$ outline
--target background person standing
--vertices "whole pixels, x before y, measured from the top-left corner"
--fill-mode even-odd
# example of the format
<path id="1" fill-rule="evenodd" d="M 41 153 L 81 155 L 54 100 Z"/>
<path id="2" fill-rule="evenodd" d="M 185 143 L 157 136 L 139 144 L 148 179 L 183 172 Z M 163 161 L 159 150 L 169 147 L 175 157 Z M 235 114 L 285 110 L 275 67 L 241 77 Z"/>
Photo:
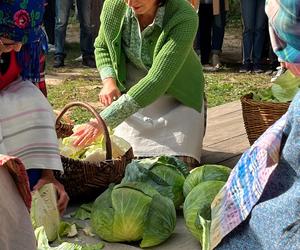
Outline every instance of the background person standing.
<path id="1" fill-rule="evenodd" d="M 94 54 L 94 48 L 93 44 L 94 42 L 93 27 L 91 20 L 91 16 L 92 10 L 91 8 L 93 0 L 76 0 L 76 4 L 78 12 L 78 17 L 80 24 L 80 48 L 82 55 L 82 64 L 89 67 L 96 67 L 95 63 Z M 64 60 L 66 56 L 65 49 L 65 43 L 66 33 L 70 11 L 73 4 L 73 0 L 56 0 L 56 11 L 55 34 L 55 54 L 54 63 L 53 67 L 58 68 L 64 66 Z"/>

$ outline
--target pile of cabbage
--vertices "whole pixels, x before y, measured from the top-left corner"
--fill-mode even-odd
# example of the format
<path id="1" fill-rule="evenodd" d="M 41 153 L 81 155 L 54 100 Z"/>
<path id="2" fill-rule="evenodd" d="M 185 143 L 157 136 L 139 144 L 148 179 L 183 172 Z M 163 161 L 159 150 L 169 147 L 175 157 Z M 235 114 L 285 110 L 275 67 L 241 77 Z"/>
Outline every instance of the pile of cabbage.
<path id="1" fill-rule="evenodd" d="M 106 158 L 106 153 L 104 137 L 103 135 L 99 136 L 91 145 L 83 148 L 81 147 L 77 147 L 73 146 L 73 142 L 77 139 L 77 136 L 73 135 L 64 138 L 59 140 L 59 147 L 61 155 L 74 159 L 79 160 L 83 160 L 91 162 L 95 162 L 104 161 Z M 122 138 L 117 136 L 110 133 L 110 136 L 112 148 L 112 158 L 114 159 L 118 157 L 123 156 L 131 147 L 129 143 Z M 79 126 L 74 126 L 73 132 L 75 133 L 78 127 Z"/>
<path id="2" fill-rule="evenodd" d="M 132 161 L 126 168 L 125 175 L 120 184 L 111 184 L 109 188 L 99 196 L 88 210 L 90 215 L 82 217 L 83 219 L 90 218 L 93 233 L 97 234 L 100 238 L 109 242 L 138 242 L 141 248 L 156 246 L 167 240 L 174 231 L 176 224 L 176 210 L 182 206 L 187 229 L 200 241 L 203 250 L 209 249 L 211 214 L 211 203 L 230 175 L 231 168 L 219 165 L 203 165 L 189 172 L 186 164 L 174 157 L 166 156 L 158 157 Z M 33 194 L 31 216 L 34 227 L 39 231 L 40 238 L 46 238 L 50 241 L 55 240 L 60 233 L 62 225 L 56 205 L 56 192 L 52 184 L 48 184 Z M 42 226 L 43 230 L 38 228 Z"/>
<path id="3" fill-rule="evenodd" d="M 196 238 L 200 241 L 203 250 L 210 249 L 209 245 L 210 239 L 211 211 L 211 204 L 215 197 L 226 182 L 230 174 L 231 170 L 230 168 L 220 165 L 204 165 L 194 169 L 186 179 L 183 187 L 183 191 L 185 198 L 183 209 L 186 225 L 188 229 L 193 235 Z"/>
<path id="4" fill-rule="evenodd" d="M 113 185 L 98 197 L 94 203 L 92 210 L 91 217 L 92 227 L 95 233 L 105 240 L 111 242 L 131 242 L 140 241 L 140 248 L 149 247 L 157 245 L 167 240 L 174 230 L 176 223 L 176 215 L 175 204 L 177 207 L 183 203 L 183 185 L 186 177 L 189 173 L 186 165 L 174 157 L 163 156 L 154 158 L 140 160 L 136 160 L 127 166 L 125 176 L 120 185 Z"/>

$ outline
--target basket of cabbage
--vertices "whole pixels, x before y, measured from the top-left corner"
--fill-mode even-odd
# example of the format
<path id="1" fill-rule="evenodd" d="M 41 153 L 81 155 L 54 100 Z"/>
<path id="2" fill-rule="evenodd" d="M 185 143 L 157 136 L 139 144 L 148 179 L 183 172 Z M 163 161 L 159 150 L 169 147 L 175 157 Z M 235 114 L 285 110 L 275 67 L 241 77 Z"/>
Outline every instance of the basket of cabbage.
<path id="1" fill-rule="evenodd" d="M 244 124 L 250 145 L 252 145 L 264 131 L 282 116 L 288 109 L 289 105 L 291 101 L 295 95 L 299 90 L 300 85 L 300 81 L 298 77 L 294 76 L 288 69 L 284 74 L 277 78 L 275 82 L 268 88 L 259 90 L 258 92 L 245 95 L 241 97 L 242 111 L 243 116 Z"/>
<path id="2" fill-rule="evenodd" d="M 93 199 L 106 189 L 110 183 L 119 183 L 123 177 L 126 165 L 133 159 L 133 151 L 129 144 L 123 139 L 113 135 L 110 135 L 109 131 L 105 123 L 94 108 L 88 104 L 80 102 L 71 102 L 65 106 L 57 117 L 56 122 L 56 130 L 59 140 L 61 156 L 64 170 L 63 174 L 56 172 L 55 176 L 64 186 L 71 199 L 78 201 L 79 200 Z M 64 124 L 60 121 L 64 114 L 72 107 L 82 107 L 86 109 L 95 117 L 97 121 L 102 127 L 103 135 L 98 138 L 89 146 L 85 148 L 77 148 L 72 146 L 72 143 L 75 138 L 71 136 L 76 129 L 76 125 L 74 126 L 70 124 Z"/>

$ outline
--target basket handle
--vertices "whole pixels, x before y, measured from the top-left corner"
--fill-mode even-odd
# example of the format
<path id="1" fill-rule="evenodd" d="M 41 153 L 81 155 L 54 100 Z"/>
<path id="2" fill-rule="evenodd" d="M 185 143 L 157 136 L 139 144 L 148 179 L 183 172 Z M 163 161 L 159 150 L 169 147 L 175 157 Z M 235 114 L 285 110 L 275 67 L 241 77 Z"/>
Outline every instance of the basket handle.
<path id="1" fill-rule="evenodd" d="M 69 108 L 77 106 L 82 107 L 86 109 L 95 116 L 96 119 L 98 123 L 101 127 L 104 135 L 105 140 L 106 152 L 106 160 L 111 160 L 112 158 L 112 149 L 111 142 L 108 130 L 106 125 L 104 121 L 100 116 L 96 110 L 90 105 L 86 103 L 82 102 L 70 102 L 70 103 L 64 106 L 64 107 L 58 115 L 56 119 L 56 127 L 59 126 L 60 121 L 63 116 L 67 111 Z"/>

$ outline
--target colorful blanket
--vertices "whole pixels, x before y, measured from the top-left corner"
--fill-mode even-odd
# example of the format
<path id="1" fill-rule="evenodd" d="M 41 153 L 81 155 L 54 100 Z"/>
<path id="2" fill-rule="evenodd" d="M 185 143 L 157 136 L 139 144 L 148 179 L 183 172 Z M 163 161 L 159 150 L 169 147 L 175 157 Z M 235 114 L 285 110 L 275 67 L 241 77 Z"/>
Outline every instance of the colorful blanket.
<path id="1" fill-rule="evenodd" d="M 279 163 L 281 140 L 283 134 L 283 130 L 286 123 L 286 115 L 285 115 L 272 126 L 252 145 L 250 149 L 245 152 L 233 170 L 227 182 L 215 198 L 211 206 L 212 212 L 211 235 L 211 240 L 210 245 L 213 250 L 220 242 L 223 238 L 247 218 L 255 204 L 256 204 L 261 196 L 271 174 Z"/>

